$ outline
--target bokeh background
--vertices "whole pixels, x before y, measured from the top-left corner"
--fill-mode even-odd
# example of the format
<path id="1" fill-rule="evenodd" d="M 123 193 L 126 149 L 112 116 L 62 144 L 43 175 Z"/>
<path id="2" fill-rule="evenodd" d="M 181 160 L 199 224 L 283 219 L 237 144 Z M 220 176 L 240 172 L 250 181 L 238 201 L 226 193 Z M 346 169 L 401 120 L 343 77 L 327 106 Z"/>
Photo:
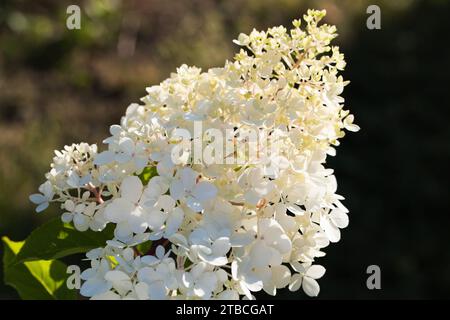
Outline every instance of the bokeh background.
<path id="1" fill-rule="evenodd" d="M 326 249 L 327 256 L 319 261 L 329 269 L 322 281 L 320 299 L 385 299 L 450 298 L 450 202 L 448 166 L 450 162 L 449 86 L 450 56 L 449 36 L 450 0 L 398 0 L 394 1 L 356 0 L 176 0 L 128 1 L 110 0 L 61 1 L 41 0 L 1 0 L 0 5 L 0 236 L 7 235 L 14 240 L 23 240 L 34 227 L 58 214 L 55 207 L 38 216 L 27 197 L 36 190 L 49 166 L 54 150 L 74 142 L 100 143 L 108 134 L 109 125 L 117 123 L 128 105 L 145 95 L 145 87 L 161 82 L 182 63 L 206 68 L 223 65 L 225 59 L 231 59 L 237 48 L 231 41 L 240 33 L 282 24 L 288 26 L 291 20 L 304 14 L 307 8 L 327 9 L 326 22 L 337 25 L 340 36 L 336 41 L 346 55 L 348 66 L 343 76 L 351 82 L 343 95 L 362 130 L 345 138 L 335 158 L 329 159 L 329 166 L 335 169 L 341 194 L 347 197 L 345 203 L 351 212 L 350 226 L 343 233 L 342 241 Z M 78 4 L 82 11 L 81 30 L 70 31 L 66 27 L 66 7 L 71 4 Z M 382 30 L 366 29 L 366 7 L 375 3 L 381 7 Z M 373 264 L 379 265 L 382 273 L 382 290 L 368 290 L 366 268 Z M 18 298 L 16 293 L 0 281 L 0 299 Z M 290 294 L 283 292 L 281 298 L 304 299 L 304 293 Z"/>

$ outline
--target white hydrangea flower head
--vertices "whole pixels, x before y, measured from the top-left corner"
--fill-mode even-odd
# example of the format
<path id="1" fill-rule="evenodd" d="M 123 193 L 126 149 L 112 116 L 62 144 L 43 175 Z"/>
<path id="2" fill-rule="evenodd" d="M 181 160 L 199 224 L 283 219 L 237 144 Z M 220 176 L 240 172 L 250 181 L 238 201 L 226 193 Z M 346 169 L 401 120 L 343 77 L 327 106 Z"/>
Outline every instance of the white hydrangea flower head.
<path id="1" fill-rule="evenodd" d="M 63 211 L 62 220 L 66 223 L 73 223 L 76 229 L 102 231 L 108 223 L 115 227 L 114 237 L 103 247 L 91 251 L 86 255 L 92 266 L 83 272 L 81 295 L 95 299 L 254 299 L 257 291 L 275 295 L 278 289 L 302 290 L 309 296 L 318 296 L 320 289 L 318 281 L 326 270 L 315 261 L 326 254 L 322 250 L 341 238 L 341 230 L 348 225 L 348 211 L 342 203 L 343 197 L 337 194 L 337 182 L 332 169 L 325 168 L 327 156 L 334 156 L 345 131 L 359 131 L 353 117 L 344 107 L 343 91 L 348 82 L 338 73 L 345 68 L 344 55 L 331 42 L 336 36 L 336 27 L 319 23 L 326 11 L 309 10 L 303 19 L 307 26 L 302 30 L 300 20 L 293 20 L 293 29 L 289 30 L 281 26 L 239 35 L 235 43 L 242 47 L 233 60 L 220 67 L 202 72 L 199 68 L 182 65 L 167 79 L 158 85 L 147 88 L 141 104 L 130 104 L 120 123 L 110 127 L 111 136 L 104 140 L 108 148 L 98 154 L 97 145 L 77 144 L 57 152 L 46 181 L 39 189 L 40 193 L 29 197 L 39 212 L 47 208 L 50 202 L 61 202 Z M 151 244 L 149 251 L 142 253 L 136 247 L 150 240 Z"/>

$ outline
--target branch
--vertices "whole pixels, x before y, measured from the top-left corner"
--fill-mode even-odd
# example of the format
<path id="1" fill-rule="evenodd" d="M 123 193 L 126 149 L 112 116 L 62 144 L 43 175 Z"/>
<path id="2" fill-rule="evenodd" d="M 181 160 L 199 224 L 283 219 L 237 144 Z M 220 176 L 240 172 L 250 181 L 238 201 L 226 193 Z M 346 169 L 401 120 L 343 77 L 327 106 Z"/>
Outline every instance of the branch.
<path id="1" fill-rule="evenodd" d="M 90 182 L 87 186 L 87 189 L 94 194 L 96 200 L 98 204 L 103 204 L 104 202 L 101 195 L 101 191 L 99 192 L 95 186 L 91 183 Z"/>

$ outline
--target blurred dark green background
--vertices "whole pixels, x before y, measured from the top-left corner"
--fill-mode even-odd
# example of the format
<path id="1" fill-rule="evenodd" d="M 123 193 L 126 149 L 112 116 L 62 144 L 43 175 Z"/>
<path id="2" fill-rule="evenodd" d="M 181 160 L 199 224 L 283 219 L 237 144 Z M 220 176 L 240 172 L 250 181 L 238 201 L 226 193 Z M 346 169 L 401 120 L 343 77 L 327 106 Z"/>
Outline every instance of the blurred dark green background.
<path id="1" fill-rule="evenodd" d="M 118 122 L 128 104 L 139 100 L 147 86 L 158 83 L 179 65 L 185 63 L 206 68 L 223 65 L 225 59 L 231 59 L 237 48 L 231 41 L 240 33 L 282 24 L 287 26 L 309 8 L 327 9 L 327 22 L 337 25 L 340 36 L 337 41 L 346 56 L 348 66 L 344 76 L 351 82 L 343 95 L 362 130 L 345 138 L 335 158 L 329 160 L 329 166 L 335 168 L 341 194 L 345 196 L 351 219 L 350 226 L 343 233 L 343 241 L 327 248 L 327 256 L 319 261 L 329 269 L 322 281 L 320 299 L 339 298 L 450 298 L 450 199 L 448 166 L 450 162 L 450 114 L 448 101 L 450 61 L 450 1 L 388 0 L 384 1 L 366 0 L 253 0 L 101 1 L 1 0 L 0 5 L 0 234 L 19 240 L 25 238 L 32 229 L 59 212 L 54 208 L 40 215 L 34 213 L 28 197 L 40 184 L 52 158 L 52 151 L 72 142 L 100 142 L 108 133 L 109 125 Z M 373 264 L 379 265 L 382 273 L 382 290 L 369 291 L 366 287 L 366 267 Z M 69 31 L 66 27 L 66 7 L 71 4 L 78 4 L 82 11 L 81 30 Z M 366 9 L 372 3 L 381 7 L 382 30 L 366 29 Z M 0 282 L 0 299 L 17 298 L 15 291 Z M 304 298 L 304 293 L 284 294 L 280 297 Z"/>

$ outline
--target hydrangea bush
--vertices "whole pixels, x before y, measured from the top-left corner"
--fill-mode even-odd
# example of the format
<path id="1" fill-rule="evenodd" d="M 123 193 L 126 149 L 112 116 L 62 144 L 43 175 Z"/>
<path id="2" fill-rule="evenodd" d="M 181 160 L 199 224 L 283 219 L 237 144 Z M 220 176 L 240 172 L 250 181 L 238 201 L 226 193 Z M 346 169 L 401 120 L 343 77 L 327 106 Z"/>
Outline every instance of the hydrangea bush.
<path id="1" fill-rule="evenodd" d="M 353 117 L 344 107 L 341 94 L 347 83 L 338 73 L 345 68 L 344 55 L 331 42 L 336 36 L 336 27 L 319 23 L 326 11 L 309 10 L 302 20 L 294 20 L 291 31 L 281 26 L 239 35 L 235 43 L 242 47 L 232 61 L 227 61 L 223 67 L 205 71 L 184 65 L 159 85 L 147 88 L 141 104 L 130 104 L 120 124 L 111 126 L 106 151 L 99 152 L 96 145 L 74 144 L 56 152 L 47 180 L 30 199 L 41 213 L 54 201 L 61 206 L 63 226 L 77 233 L 106 235 L 104 244 L 53 253 L 52 258 L 85 251 L 91 266 L 82 272 L 80 295 L 94 299 L 255 299 L 254 294 L 261 291 L 274 296 L 282 287 L 297 292 L 301 287 L 308 296 L 318 296 L 320 287 L 317 280 L 324 275 L 326 269 L 315 261 L 325 255 L 323 248 L 340 240 L 340 230 L 348 225 L 348 211 L 341 202 L 344 198 L 336 193 L 337 185 L 333 170 L 325 167 L 327 155 L 333 156 L 345 130 L 356 131 L 360 128 L 353 123 Z M 227 133 L 219 140 L 217 132 Z M 199 124 L 204 131 L 197 133 Z"/>

